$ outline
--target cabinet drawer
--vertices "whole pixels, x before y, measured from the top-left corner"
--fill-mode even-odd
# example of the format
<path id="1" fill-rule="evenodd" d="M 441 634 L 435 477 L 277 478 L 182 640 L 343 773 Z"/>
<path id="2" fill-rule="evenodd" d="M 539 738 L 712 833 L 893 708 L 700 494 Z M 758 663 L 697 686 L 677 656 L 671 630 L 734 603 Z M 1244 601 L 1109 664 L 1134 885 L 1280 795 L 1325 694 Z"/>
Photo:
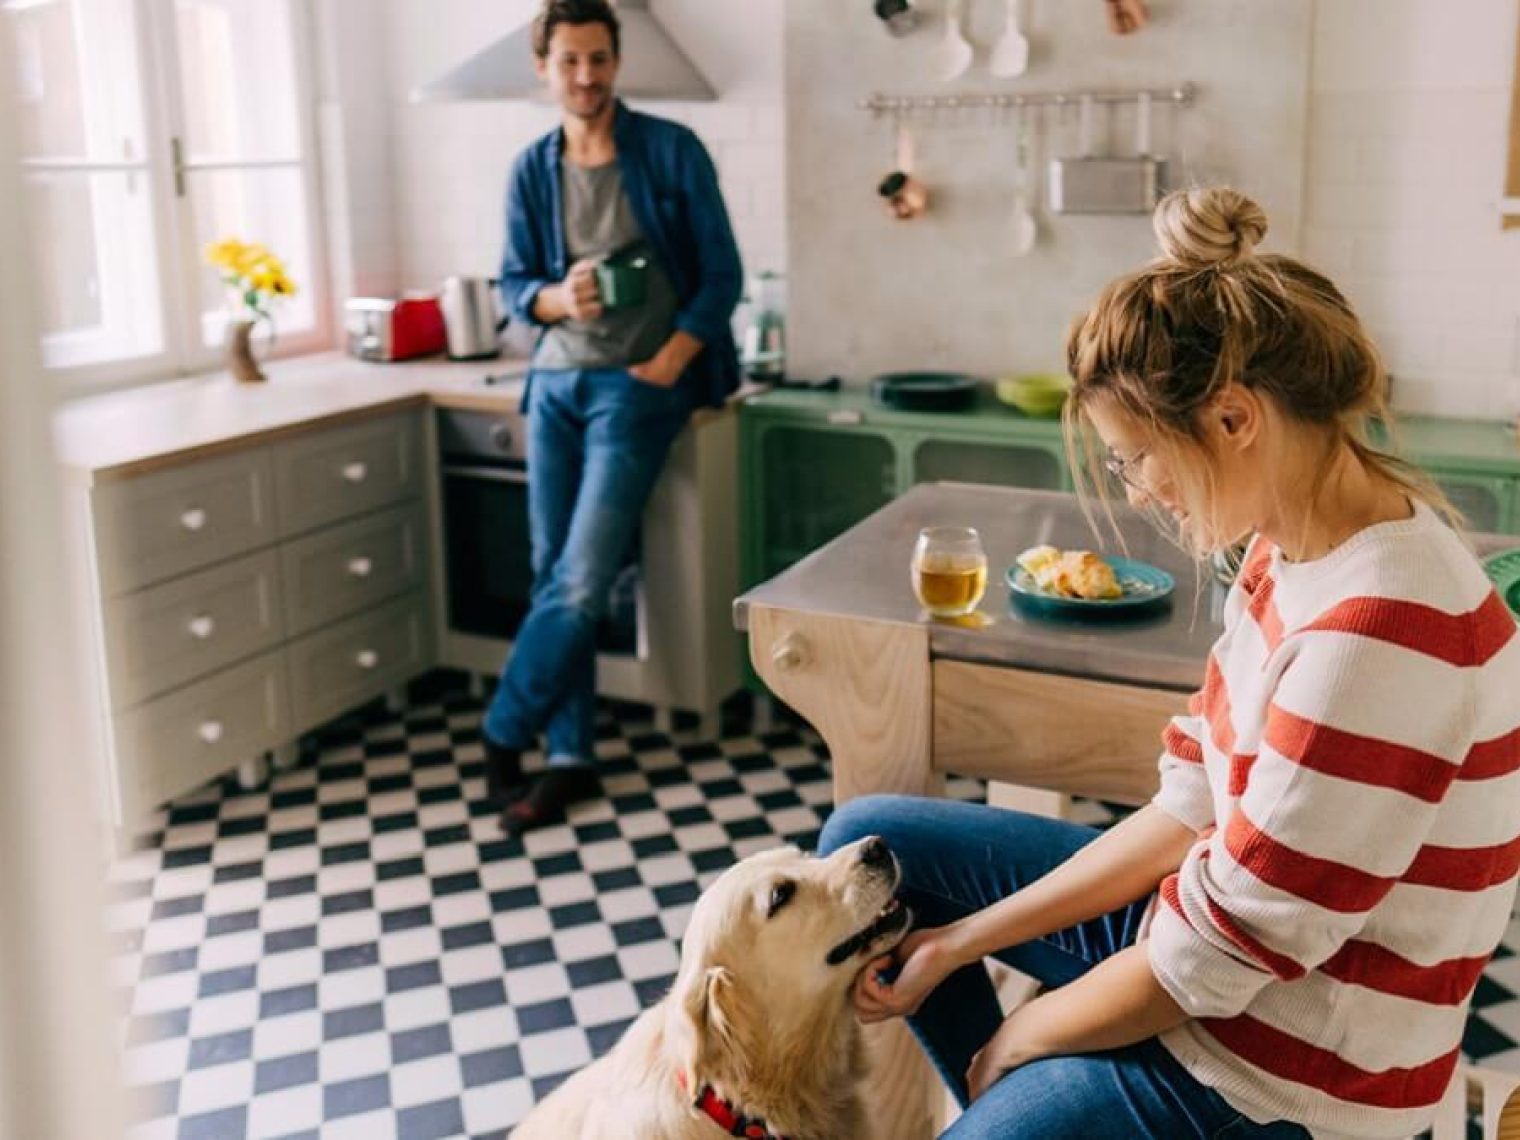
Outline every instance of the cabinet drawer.
<path id="1" fill-rule="evenodd" d="M 266 550 L 150 588 L 108 600 L 105 604 L 105 638 L 113 707 L 125 707 L 270 648 L 282 638 L 278 561 L 273 550 Z"/>
<path id="2" fill-rule="evenodd" d="M 136 478 L 101 484 L 91 494 L 102 590 L 108 595 L 124 592 L 211 563 L 273 541 L 275 534 L 272 487 L 268 451 L 257 449 Z"/>
<path id="3" fill-rule="evenodd" d="M 295 731 L 303 732 L 382 693 L 386 688 L 407 680 L 431 667 L 433 651 L 426 596 L 419 591 L 325 629 L 289 646 L 289 668 Z"/>
<path id="4" fill-rule="evenodd" d="M 292 535 L 417 495 L 420 490 L 420 424 L 417 414 L 405 413 L 318 432 L 287 441 L 274 449 L 274 466 L 281 535 Z"/>
<path id="5" fill-rule="evenodd" d="M 325 530 L 281 546 L 287 631 L 292 636 L 302 634 L 338 618 L 363 609 L 420 584 L 423 572 L 423 516 L 420 507 L 410 506 L 383 512 Z"/>
<path id="6" fill-rule="evenodd" d="M 134 821 L 155 806 L 181 794 L 288 739 L 290 723 L 285 673 L 281 656 L 277 651 L 224 671 L 117 716 L 115 728 L 123 820 Z"/>

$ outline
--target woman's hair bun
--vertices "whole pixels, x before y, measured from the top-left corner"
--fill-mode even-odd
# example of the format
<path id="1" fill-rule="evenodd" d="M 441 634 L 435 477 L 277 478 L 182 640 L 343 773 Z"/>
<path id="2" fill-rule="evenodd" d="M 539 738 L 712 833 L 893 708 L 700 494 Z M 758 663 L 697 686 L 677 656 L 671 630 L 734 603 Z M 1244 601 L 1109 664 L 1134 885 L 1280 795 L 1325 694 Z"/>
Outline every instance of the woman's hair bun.
<path id="1" fill-rule="evenodd" d="M 1164 255 L 1180 266 L 1190 269 L 1226 268 L 1251 256 L 1254 248 L 1266 235 L 1268 227 L 1267 215 L 1253 199 L 1227 186 L 1174 191 L 1163 198 L 1154 211 L 1153 228 Z"/>

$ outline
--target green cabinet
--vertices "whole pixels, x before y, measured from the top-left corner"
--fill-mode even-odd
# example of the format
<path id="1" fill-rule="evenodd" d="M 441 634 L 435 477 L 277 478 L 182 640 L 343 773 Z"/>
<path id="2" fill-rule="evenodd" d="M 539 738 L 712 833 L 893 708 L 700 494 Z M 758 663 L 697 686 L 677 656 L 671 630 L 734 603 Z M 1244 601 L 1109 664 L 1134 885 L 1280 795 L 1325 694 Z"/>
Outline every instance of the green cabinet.
<path id="1" fill-rule="evenodd" d="M 740 411 L 742 543 L 742 577 L 746 587 L 772 577 L 918 482 L 946 480 L 1050 489 L 1072 489 L 1059 421 L 1028 418 L 984 392 L 973 409 L 958 413 L 914 413 L 881 408 L 861 388 L 828 393 L 776 389 L 747 399 Z M 1520 445 L 1507 426 L 1498 422 L 1411 416 L 1400 420 L 1393 435 L 1395 448 L 1431 474 L 1475 530 L 1520 534 Z"/>

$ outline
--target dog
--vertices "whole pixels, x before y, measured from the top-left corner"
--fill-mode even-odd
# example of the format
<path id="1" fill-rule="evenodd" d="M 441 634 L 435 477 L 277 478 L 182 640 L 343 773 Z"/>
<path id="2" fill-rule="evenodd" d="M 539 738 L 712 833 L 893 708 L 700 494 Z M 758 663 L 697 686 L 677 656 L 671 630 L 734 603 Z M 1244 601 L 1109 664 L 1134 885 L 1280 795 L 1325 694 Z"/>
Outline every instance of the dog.
<path id="1" fill-rule="evenodd" d="M 767 1140 L 865 1140 L 866 1118 L 859 1087 L 866 1070 L 865 1048 L 852 1002 L 853 983 L 868 962 L 896 948 L 912 918 L 895 894 L 901 873 L 885 842 L 872 836 L 819 859 L 787 847 L 758 853 L 727 869 L 697 900 L 683 944 L 680 968 L 669 995 L 640 1016 L 610 1052 L 566 1081 L 534 1108 L 512 1134 L 513 1140 L 719 1140 L 726 1135 Z"/>

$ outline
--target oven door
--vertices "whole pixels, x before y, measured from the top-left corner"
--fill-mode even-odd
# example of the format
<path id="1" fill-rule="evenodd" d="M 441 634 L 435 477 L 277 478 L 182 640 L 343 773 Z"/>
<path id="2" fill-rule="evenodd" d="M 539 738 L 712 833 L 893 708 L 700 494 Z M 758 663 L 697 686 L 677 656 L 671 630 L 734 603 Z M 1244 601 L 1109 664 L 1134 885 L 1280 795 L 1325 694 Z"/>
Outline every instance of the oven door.
<path id="1" fill-rule="evenodd" d="M 458 632 L 479 636 L 510 639 L 514 637 L 528 610 L 531 598 L 532 576 L 526 463 L 520 460 L 496 465 L 445 464 L 442 471 L 449 628 Z"/>
<path id="2" fill-rule="evenodd" d="M 442 472 L 449 629 L 459 633 L 508 640 L 514 638 L 529 609 L 533 583 L 526 464 L 522 459 L 489 464 L 444 463 Z M 611 589 L 607 611 L 596 631 L 597 652 L 602 655 L 642 657 L 642 595 L 637 544 Z"/>

